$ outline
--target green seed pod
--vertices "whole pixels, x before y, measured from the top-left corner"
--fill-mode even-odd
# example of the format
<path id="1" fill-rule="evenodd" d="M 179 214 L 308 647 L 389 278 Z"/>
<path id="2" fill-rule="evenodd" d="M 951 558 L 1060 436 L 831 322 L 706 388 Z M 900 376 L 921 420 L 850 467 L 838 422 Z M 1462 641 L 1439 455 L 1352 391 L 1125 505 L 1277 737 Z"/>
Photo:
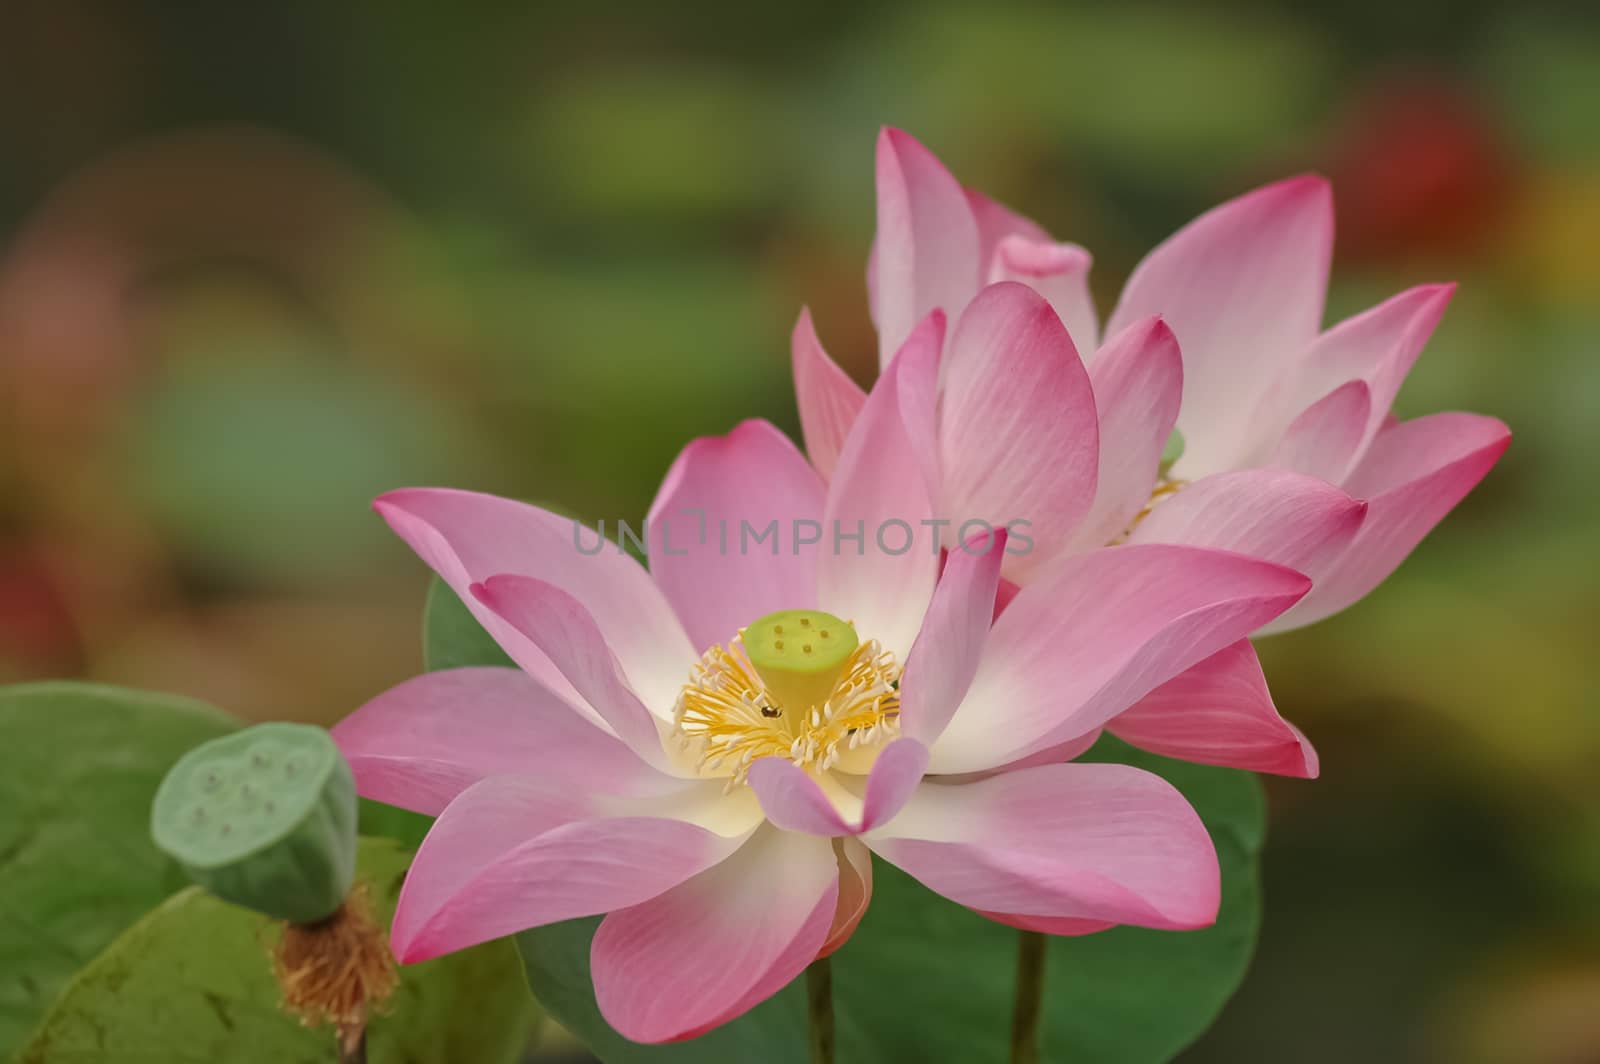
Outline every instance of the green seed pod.
<path id="1" fill-rule="evenodd" d="M 1159 463 L 1159 474 L 1163 477 L 1167 476 L 1170 470 L 1182 456 L 1186 448 L 1186 440 L 1180 431 L 1174 428 L 1164 446 Z"/>
<path id="2" fill-rule="evenodd" d="M 859 645 L 859 637 L 850 623 L 820 610 L 783 610 L 762 617 L 745 628 L 740 633 L 748 659 L 771 695 L 801 720 L 813 708 L 826 702 L 850 657 Z"/>
<path id="3" fill-rule="evenodd" d="M 190 751 L 173 766 L 158 789 L 152 808 L 151 829 L 155 844 L 178 861 L 193 880 L 225 900 L 297 924 L 311 924 L 330 916 L 341 906 L 351 886 L 355 870 L 357 804 L 353 774 L 328 733 L 317 726 L 269 722 L 206 743 Z"/>

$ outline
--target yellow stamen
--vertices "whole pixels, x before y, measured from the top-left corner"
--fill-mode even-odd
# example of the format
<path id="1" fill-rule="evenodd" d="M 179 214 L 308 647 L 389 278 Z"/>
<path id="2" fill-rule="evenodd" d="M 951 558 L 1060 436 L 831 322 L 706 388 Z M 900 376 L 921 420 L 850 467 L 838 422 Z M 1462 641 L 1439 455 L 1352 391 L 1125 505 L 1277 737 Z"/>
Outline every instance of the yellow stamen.
<path id="1" fill-rule="evenodd" d="M 781 698 L 752 664 L 741 633 L 724 646 L 712 646 L 693 669 L 675 707 L 675 731 L 683 747 L 698 749 L 702 772 L 729 774 L 729 788 L 745 780 L 750 763 L 761 757 L 782 756 L 799 766 L 821 771 L 833 767 L 845 752 L 867 744 L 879 744 L 898 735 L 900 665 L 874 639 L 861 642 L 819 686 L 780 683 Z"/>
<path id="2" fill-rule="evenodd" d="M 1190 482 L 1179 479 L 1168 479 L 1163 477 L 1152 491 L 1149 501 L 1133 518 L 1126 529 L 1108 545 L 1114 545 L 1125 543 L 1137 528 L 1153 511 L 1159 504 L 1177 493 Z"/>

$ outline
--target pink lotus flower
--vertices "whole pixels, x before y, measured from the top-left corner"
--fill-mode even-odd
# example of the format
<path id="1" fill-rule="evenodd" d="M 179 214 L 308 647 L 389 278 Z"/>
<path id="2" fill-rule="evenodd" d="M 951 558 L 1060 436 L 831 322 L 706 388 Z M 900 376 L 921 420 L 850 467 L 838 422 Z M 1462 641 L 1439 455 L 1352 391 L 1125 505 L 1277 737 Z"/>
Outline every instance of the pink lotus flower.
<path id="1" fill-rule="evenodd" d="M 885 357 L 931 314 L 956 317 L 934 387 L 907 402 L 920 467 L 941 511 L 994 520 L 1029 519 L 1034 550 L 1006 560 L 1005 577 L 1023 584 L 1076 555 L 1115 542 L 1185 544 L 1235 550 L 1288 565 L 1313 577 L 1313 592 L 1261 632 L 1307 624 L 1342 609 L 1376 586 L 1490 469 L 1509 443 L 1508 429 L 1496 419 L 1452 412 L 1396 423 L 1389 406 L 1453 291 L 1450 286 L 1418 287 L 1319 335 L 1332 237 L 1331 198 L 1325 181 L 1307 176 L 1269 186 L 1208 212 L 1152 252 L 1131 277 L 1102 340 L 1087 283 L 1090 255 L 957 182 L 930 152 L 902 131 L 886 130 L 879 138 L 877 168 L 879 226 L 868 270 L 870 302 Z M 1316 775 L 1315 753 L 1272 707 L 1253 648 L 1242 641 L 1109 726 L 1123 738 L 1169 756 L 1295 775 Z M 829 475 L 864 395 L 826 354 L 804 311 L 793 334 L 794 377 L 807 449 L 820 474 Z M 1162 460 L 1176 427 L 1185 446 L 1176 461 Z"/>
<path id="2" fill-rule="evenodd" d="M 879 229 L 869 270 L 869 292 L 883 352 L 894 351 L 916 322 L 935 309 L 958 315 L 987 282 L 1024 282 L 1049 301 L 1087 364 L 1101 410 L 1101 479 L 1093 507 L 1112 532 L 1130 507 L 1177 488 L 1134 532 L 1133 541 L 1183 542 L 1248 550 L 1301 568 L 1316 581 L 1312 594 L 1268 629 L 1306 625 L 1344 608 L 1371 591 L 1486 474 L 1509 444 L 1509 430 L 1496 418 L 1448 412 L 1397 423 L 1389 408 L 1454 291 L 1454 285 L 1419 285 L 1326 331 L 1320 331 L 1333 239 L 1332 191 L 1321 177 L 1303 176 L 1266 186 L 1205 213 L 1152 251 L 1133 272 L 1102 336 L 1087 284 L 1091 258 L 1080 246 L 1056 243 L 1035 224 L 958 183 L 929 151 L 902 131 L 884 130 L 877 147 Z M 1366 517 L 1348 541 L 1318 544 L 1251 541 L 1265 531 L 1248 514 L 1250 500 L 1275 496 L 1287 473 L 1299 473 L 1338 486 L 1367 505 Z M 815 385 L 801 390 L 808 448 L 831 453 L 817 409 L 859 403 L 855 397 L 819 396 Z M 1152 438 L 1169 419 L 1183 436 L 1183 455 L 1159 477 Z M 1041 431 L 1027 415 L 1083 416 L 1037 403 L 1013 421 L 1018 432 Z M 827 358 L 818 347 L 796 355 L 797 379 L 812 383 L 828 371 L 798 369 L 798 362 Z M 1018 343 L 994 373 L 1020 372 L 1030 350 Z"/>
<path id="3" fill-rule="evenodd" d="M 1182 797 L 1159 777 L 1125 765 L 1060 763 L 1117 713 L 1293 605 L 1309 582 L 1287 568 L 1227 552 L 1171 545 L 1130 545 L 1080 554 L 1020 592 L 995 621 L 1004 533 L 986 549 L 962 543 L 942 561 L 924 524 L 935 512 L 902 421 L 902 397 L 932 389 L 939 336 L 930 323 L 864 400 L 840 446 L 828 486 L 787 438 L 762 421 L 692 443 L 671 468 L 650 514 L 651 571 L 617 550 L 580 554 L 571 522 L 534 507 L 479 494 L 427 489 L 396 491 L 375 504 L 387 521 L 461 597 L 522 669 L 468 668 L 422 675 L 376 698 L 334 729 L 365 796 L 439 817 L 410 869 L 391 933 L 396 954 L 409 963 L 545 923 L 606 912 L 591 948 L 596 997 L 607 1020 L 625 1036 L 645 1043 L 686 1038 L 741 1015 L 847 939 L 869 903 L 872 851 L 954 901 L 1007 924 L 1067 935 L 1123 923 L 1184 930 L 1213 922 L 1219 901 L 1218 863 L 1202 824 Z M 779 521 L 780 536 L 747 550 L 723 547 L 724 530 Z M 796 521 L 866 533 L 860 543 L 789 534 Z M 873 531 L 900 522 L 923 532 L 910 549 L 881 545 Z"/>

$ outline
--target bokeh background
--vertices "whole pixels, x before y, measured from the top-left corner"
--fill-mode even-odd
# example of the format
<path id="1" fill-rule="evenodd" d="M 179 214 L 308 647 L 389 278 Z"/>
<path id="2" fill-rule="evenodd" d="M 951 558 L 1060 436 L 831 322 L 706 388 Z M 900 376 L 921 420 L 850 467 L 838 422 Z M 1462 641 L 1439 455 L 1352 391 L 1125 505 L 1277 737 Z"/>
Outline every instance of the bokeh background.
<path id="1" fill-rule="evenodd" d="M 1336 2 L 1279 9 L 1248 1 L 1071 9 L 1007 4 L 439 5 L 387 2 L 180 5 L 11 0 L 0 6 L 0 680 L 71 676 L 185 692 L 249 716 L 331 721 L 418 668 L 423 572 L 366 506 L 390 487 L 434 482 L 550 501 L 589 518 L 638 517 L 683 442 L 757 414 L 795 430 L 786 336 L 801 302 L 811 305 L 830 350 L 865 380 L 876 354 L 862 283 L 872 219 L 872 141 L 880 123 L 911 129 L 968 180 L 1093 250 L 1102 310 L 1142 252 L 1196 212 L 1257 183 L 1310 167 L 1333 178 L 1340 217 L 1330 321 L 1414 282 L 1457 279 L 1463 286 L 1400 399 L 1403 414 L 1454 408 L 1497 413 L 1514 427 L 1515 445 L 1486 482 L 1376 596 L 1332 621 L 1261 645 L 1280 706 L 1321 748 L 1323 780 L 1273 783 L 1263 945 L 1247 985 L 1186 1062 L 1600 1062 L 1600 565 L 1600 357 L 1600 36 L 1591 5 Z"/>

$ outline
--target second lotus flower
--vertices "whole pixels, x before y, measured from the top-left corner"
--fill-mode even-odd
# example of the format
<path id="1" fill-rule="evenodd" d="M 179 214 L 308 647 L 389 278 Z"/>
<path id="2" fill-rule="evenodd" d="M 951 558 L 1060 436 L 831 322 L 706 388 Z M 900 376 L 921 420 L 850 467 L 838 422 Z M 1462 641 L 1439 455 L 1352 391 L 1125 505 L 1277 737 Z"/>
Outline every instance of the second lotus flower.
<path id="1" fill-rule="evenodd" d="M 1390 407 L 1453 294 L 1453 285 L 1421 285 L 1322 332 L 1334 226 L 1331 189 L 1322 178 L 1303 175 L 1260 188 L 1201 215 L 1151 252 L 1131 275 L 1102 333 L 1087 281 L 1092 258 L 1081 246 L 1055 242 L 1041 227 L 961 184 L 925 147 L 903 131 L 886 129 L 877 145 L 878 230 L 868 268 L 869 298 L 885 361 L 930 312 L 965 319 L 991 300 L 984 286 L 1007 282 L 1028 287 L 1060 317 L 1061 336 L 991 347 L 986 364 L 960 348 L 957 328 L 940 379 L 946 425 L 938 435 L 945 491 L 965 495 L 993 455 L 948 455 L 952 442 L 970 445 L 974 418 L 1006 415 L 986 423 L 991 447 L 1028 447 L 1028 477 L 1008 466 L 981 487 L 983 500 L 1046 514 L 1056 535 L 1015 572 L 1019 580 L 1056 557 L 1128 535 L 1129 524 L 1150 506 L 1131 539 L 1231 548 L 1288 564 L 1314 577 L 1315 589 L 1268 631 L 1310 623 L 1351 605 L 1378 585 L 1493 466 L 1510 442 L 1507 426 L 1492 417 L 1446 412 L 1397 422 Z M 825 473 L 861 393 L 825 354 L 805 315 L 796 330 L 796 382 L 808 448 Z M 1063 505 L 1092 506 L 1072 537 L 1055 517 Z M 1092 436 L 1079 426 L 1099 422 L 1098 486 L 1088 457 Z M 1159 460 L 1175 425 L 1184 448 Z"/>
<path id="2" fill-rule="evenodd" d="M 1161 778 L 1126 765 L 1066 763 L 1109 720 L 1291 607 L 1310 586 L 1297 571 L 1236 554 L 1180 545 L 1128 545 L 1079 553 L 1022 588 L 996 618 L 1005 532 L 937 546 L 937 506 L 919 469 L 917 399 L 936 388 L 942 332 L 935 318 L 914 332 L 843 432 L 827 482 L 779 431 L 760 421 L 689 445 L 669 472 L 649 517 L 650 570 L 612 548 L 585 554 L 568 520 L 527 505 L 465 492 L 414 489 L 383 496 L 377 510 L 470 607 L 522 669 L 468 668 L 423 675 L 373 700 L 334 730 L 365 796 L 439 817 L 410 870 L 391 936 L 401 960 L 416 961 L 545 923 L 606 912 L 591 951 L 596 994 L 605 1017 L 624 1036 L 649 1043 L 690 1037 L 742 1014 L 848 939 L 870 901 L 872 851 L 950 899 L 1006 924 L 1065 935 L 1123 923 L 1176 930 L 1213 922 L 1220 890 L 1215 852 L 1193 809 Z M 751 544 L 743 531 L 775 524 L 778 536 Z"/>
<path id="3" fill-rule="evenodd" d="M 1258 190 L 1207 213 L 1152 252 L 1129 281 L 1103 340 L 1087 282 L 1091 256 L 957 181 L 930 152 L 906 133 L 883 130 L 877 150 L 878 231 L 868 266 L 869 300 L 885 357 L 916 331 L 954 324 L 935 350 L 934 384 L 905 396 L 907 422 L 918 442 L 906 476 L 921 475 L 941 511 L 1028 524 L 1034 550 L 1006 559 L 1001 598 L 1085 552 L 1113 543 L 1173 543 L 1233 550 L 1293 567 L 1313 577 L 1313 592 L 1261 632 L 1308 623 L 1348 606 L 1378 584 L 1490 469 L 1510 442 L 1506 426 L 1492 418 L 1450 412 L 1397 423 L 1388 412 L 1403 379 L 1444 309 L 1451 286 L 1421 286 L 1318 335 L 1334 225 L 1329 188 L 1317 177 L 1297 178 Z M 1251 642 L 1243 639 L 1175 678 L 1106 725 L 1121 738 L 1171 757 L 1296 776 L 1316 776 L 1317 758 L 1308 741 L 1276 712 Z M 829 476 L 865 395 L 824 351 L 808 313 L 802 312 L 793 335 L 794 378 L 807 449 L 820 475 Z"/>

